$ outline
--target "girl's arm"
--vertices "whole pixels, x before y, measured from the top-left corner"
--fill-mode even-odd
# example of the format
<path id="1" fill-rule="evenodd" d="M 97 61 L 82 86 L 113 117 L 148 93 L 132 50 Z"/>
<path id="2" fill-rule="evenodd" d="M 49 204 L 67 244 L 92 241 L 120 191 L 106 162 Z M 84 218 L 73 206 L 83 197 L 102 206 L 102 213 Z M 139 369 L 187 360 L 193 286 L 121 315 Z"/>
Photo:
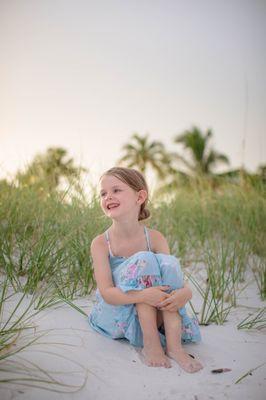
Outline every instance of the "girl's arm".
<path id="1" fill-rule="evenodd" d="M 164 286 L 153 287 L 138 291 L 131 290 L 126 293 L 114 286 L 108 255 L 108 249 L 103 235 L 100 235 L 93 240 L 91 246 L 91 253 L 93 261 L 95 279 L 96 279 L 97 286 L 104 300 L 109 304 L 116 305 L 120 305 L 142 303 L 146 303 L 155 306 L 164 299 L 169 296 L 168 294 L 163 292 L 169 288 Z"/>
<path id="2" fill-rule="evenodd" d="M 188 284 L 185 283 L 183 288 L 177 289 L 171 292 L 170 297 L 160 302 L 157 306 L 160 310 L 176 311 L 180 308 L 184 307 L 188 301 L 192 299 L 192 292 Z M 154 230 L 150 230 L 150 234 L 152 249 L 155 253 L 159 253 L 170 254 L 169 247 L 167 241 L 163 235 L 158 231 Z"/>

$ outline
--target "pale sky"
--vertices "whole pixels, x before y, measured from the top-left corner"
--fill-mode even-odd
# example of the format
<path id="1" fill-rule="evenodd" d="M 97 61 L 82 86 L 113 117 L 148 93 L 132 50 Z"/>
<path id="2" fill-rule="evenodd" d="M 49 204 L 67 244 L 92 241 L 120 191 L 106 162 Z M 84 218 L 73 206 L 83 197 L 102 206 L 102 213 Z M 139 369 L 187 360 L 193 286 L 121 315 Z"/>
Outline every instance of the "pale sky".
<path id="1" fill-rule="evenodd" d="M 213 144 L 216 150 L 227 154 L 231 161 L 231 167 L 238 167 L 243 163 L 252 172 L 266 160 L 266 0 L 96 0 L 0 0 L 0 177 L 13 173 L 32 159 L 37 152 L 43 152 L 50 146 L 60 146 L 66 148 L 77 163 L 89 168 L 92 175 L 96 176 L 113 165 L 122 154 L 120 149 L 135 131 L 142 135 L 149 133 L 151 140 L 162 140 L 169 150 L 181 150 L 172 144 L 174 136 L 196 124 L 203 130 L 211 127 L 214 132 Z M 243 137 L 245 137 L 245 148 L 243 151 Z"/>

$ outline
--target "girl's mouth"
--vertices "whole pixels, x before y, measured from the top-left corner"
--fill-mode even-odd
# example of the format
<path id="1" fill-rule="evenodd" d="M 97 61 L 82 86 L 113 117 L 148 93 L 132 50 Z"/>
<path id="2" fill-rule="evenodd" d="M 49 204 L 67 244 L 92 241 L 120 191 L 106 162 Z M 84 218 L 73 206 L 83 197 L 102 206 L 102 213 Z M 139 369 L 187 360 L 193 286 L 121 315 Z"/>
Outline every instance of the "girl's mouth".
<path id="1" fill-rule="evenodd" d="M 109 204 L 107 207 L 108 210 L 115 208 L 116 208 L 120 205 L 116 203 L 111 203 L 113 204 Z"/>

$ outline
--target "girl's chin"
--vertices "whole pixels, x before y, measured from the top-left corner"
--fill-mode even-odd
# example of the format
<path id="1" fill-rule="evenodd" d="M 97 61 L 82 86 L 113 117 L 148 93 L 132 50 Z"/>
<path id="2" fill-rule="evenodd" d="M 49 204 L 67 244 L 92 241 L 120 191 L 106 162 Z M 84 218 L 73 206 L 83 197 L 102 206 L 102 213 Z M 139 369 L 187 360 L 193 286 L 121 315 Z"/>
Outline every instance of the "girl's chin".
<path id="1" fill-rule="evenodd" d="M 116 209 L 110 209 L 112 210 L 107 210 L 106 215 L 110 218 L 118 220 L 119 219 L 124 217 L 124 212 L 123 214 L 122 210 Z"/>
<path id="2" fill-rule="evenodd" d="M 119 209 L 118 211 L 119 206 L 118 208 L 108 209 L 107 208 L 106 213 L 108 216 L 117 215 L 119 214 Z"/>
<path id="3" fill-rule="evenodd" d="M 105 211 L 105 215 L 108 217 L 115 219 L 125 218 L 125 216 L 127 216 L 132 213 L 132 209 L 130 210 L 125 209 L 118 207 L 117 208 L 107 209 Z"/>

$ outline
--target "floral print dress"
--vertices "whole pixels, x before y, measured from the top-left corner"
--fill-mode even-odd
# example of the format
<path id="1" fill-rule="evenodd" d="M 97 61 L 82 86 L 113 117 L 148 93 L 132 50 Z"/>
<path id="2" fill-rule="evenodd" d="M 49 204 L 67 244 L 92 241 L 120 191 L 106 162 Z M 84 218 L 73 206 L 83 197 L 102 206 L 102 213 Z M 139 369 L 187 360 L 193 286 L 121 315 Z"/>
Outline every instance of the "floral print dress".
<path id="1" fill-rule="evenodd" d="M 114 285 L 119 288 L 124 292 L 132 290 L 142 290 L 151 286 L 166 285 L 170 286 L 169 292 L 183 287 L 183 275 L 178 258 L 171 255 L 153 253 L 150 248 L 150 244 L 147 227 L 144 227 L 147 243 L 148 251 L 140 251 L 128 258 L 113 255 L 110 246 L 108 231 L 104 233 L 109 247 L 109 259 Z M 113 305 L 106 303 L 97 288 L 96 293 L 96 301 L 89 316 L 89 322 L 92 328 L 104 335 L 113 339 L 127 339 L 133 345 L 139 347 L 143 347 L 143 337 L 135 305 L 134 304 L 120 305 Z M 182 320 L 182 331 L 181 338 L 183 343 L 199 342 L 201 337 L 197 320 L 188 316 L 184 306 L 177 311 L 180 315 Z M 162 345 L 165 346 L 165 336 L 162 328 L 159 332 Z"/>

